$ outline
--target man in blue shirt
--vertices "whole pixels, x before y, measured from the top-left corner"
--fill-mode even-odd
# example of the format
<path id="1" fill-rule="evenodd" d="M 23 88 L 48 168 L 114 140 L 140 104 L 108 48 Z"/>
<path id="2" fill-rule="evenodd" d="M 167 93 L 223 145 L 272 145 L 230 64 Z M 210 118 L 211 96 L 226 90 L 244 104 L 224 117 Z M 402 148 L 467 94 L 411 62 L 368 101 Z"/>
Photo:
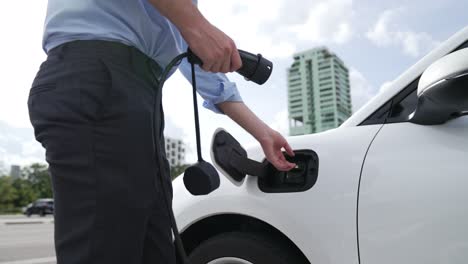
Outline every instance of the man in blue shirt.
<path id="1" fill-rule="evenodd" d="M 41 66 L 33 83 L 28 100 L 29 111 L 36 138 L 45 148 L 53 185 L 55 204 L 55 241 L 58 264 L 99 263 L 125 264 L 146 263 L 175 263 L 175 258 L 169 216 L 163 202 L 164 193 L 153 175 L 168 175 L 169 166 L 158 168 L 152 143 L 153 133 L 157 133 L 160 147 L 164 148 L 164 118 L 161 102 L 161 91 L 155 91 L 161 69 L 174 57 L 189 48 L 203 60 L 203 69 L 197 66 L 198 92 L 204 99 L 204 106 L 217 113 L 225 114 L 254 136 L 260 143 L 268 160 L 280 170 L 288 170 L 295 166 L 285 160 L 281 150 L 293 155 L 291 148 L 283 137 L 264 123 L 244 105 L 235 84 L 227 79 L 224 73 L 235 71 L 242 65 L 234 41 L 206 20 L 191 0 L 83 0 L 77 1 L 49 0 L 45 28 L 43 46 L 49 57 Z M 189 63 L 184 59 L 179 68 L 186 77 L 190 76 Z M 164 179 L 164 183 L 172 192 L 171 179 Z M 152 127 L 152 120 L 158 120 L 156 127 Z"/>

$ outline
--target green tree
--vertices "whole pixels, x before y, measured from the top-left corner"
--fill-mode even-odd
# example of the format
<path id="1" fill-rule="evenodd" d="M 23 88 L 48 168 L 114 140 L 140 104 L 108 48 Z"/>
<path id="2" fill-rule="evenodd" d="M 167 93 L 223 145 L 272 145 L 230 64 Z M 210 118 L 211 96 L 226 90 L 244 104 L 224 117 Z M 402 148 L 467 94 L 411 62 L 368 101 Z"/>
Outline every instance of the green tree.
<path id="1" fill-rule="evenodd" d="M 184 165 L 180 165 L 172 167 L 171 168 L 171 175 L 172 181 L 184 172 L 186 168 L 190 166 L 189 164 L 182 164 Z"/>
<path id="2" fill-rule="evenodd" d="M 13 181 L 11 177 L 7 176 L 3 176 L 5 177 L 0 177 L 0 212 L 10 212 L 14 211 L 15 207 L 14 203 L 16 198 L 17 198 L 17 193 L 13 185 Z"/>
<path id="3" fill-rule="evenodd" d="M 14 179 L 12 184 L 17 194 L 15 199 L 14 202 L 15 207 L 19 208 L 25 206 L 39 198 L 38 194 L 37 194 L 29 180 L 22 178 L 16 178 L 18 179 Z"/>
<path id="4" fill-rule="evenodd" d="M 22 173 L 24 178 L 31 183 L 32 189 L 38 198 L 51 198 L 52 194 L 51 179 L 48 170 L 48 166 L 44 164 L 35 163 L 27 167 L 23 168 Z"/>

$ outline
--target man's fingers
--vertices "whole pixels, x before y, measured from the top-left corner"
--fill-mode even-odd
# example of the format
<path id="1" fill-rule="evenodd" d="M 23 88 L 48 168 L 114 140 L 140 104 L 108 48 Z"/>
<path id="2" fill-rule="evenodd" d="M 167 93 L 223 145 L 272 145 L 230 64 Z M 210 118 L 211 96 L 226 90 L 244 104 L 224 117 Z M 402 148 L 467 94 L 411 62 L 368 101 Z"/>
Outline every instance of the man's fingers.
<path id="1" fill-rule="evenodd" d="M 222 62 L 218 61 L 219 62 L 215 62 L 210 68 L 209 71 L 214 73 L 219 72 L 219 71 L 222 66 Z"/>
<path id="2" fill-rule="evenodd" d="M 284 149 L 286 150 L 286 154 L 287 152 L 289 156 L 295 156 L 295 154 L 293 150 L 290 145 L 286 142 L 284 146 Z"/>
<path id="3" fill-rule="evenodd" d="M 217 60 L 215 60 L 213 65 L 212 66 L 209 70 L 211 72 L 216 73 L 220 72 L 225 73 L 229 72 L 231 62 L 230 60 L 231 56 L 230 53 L 227 52 L 223 54 L 223 56 L 218 57 Z"/>
<path id="4" fill-rule="evenodd" d="M 230 71 L 231 63 L 231 54 L 226 54 L 225 59 L 221 67 L 220 72 L 224 73 L 228 73 Z"/>
<path id="5" fill-rule="evenodd" d="M 292 163 L 288 161 L 282 153 L 281 152 L 281 156 L 280 156 L 283 163 L 284 163 L 288 170 L 293 168 L 297 165 L 294 163 Z"/>
<path id="6" fill-rule="evenodd" d="M 214 64 L 215 63 L 207 62 L 203 61 L 202 70 L 203 68 L 203 70 L 208 72 L 209 71 L 213 68 Z"/>
<path id="7" fill-rule="evenodd" d="M 237 48 L 232 52 L 230 60 L 231 61 L 230 70 L 232 72 L 238 70 L 242 65 L 242 61 L 241 59 L 238 51 Z"/>
<path id="8" fill-rule="evenodd" d="M 286 162 L 282 161 L 278 159 L 279 160 L 275 160 L 277 161 L 273 164 L 276 168 L 277 169 L 281 171 L 285 171 L 288 170 L 288 166 L 287 166 Z"/>
<path id="9" fill-rule="evenodd" d="M 282 161 L 284 162 L 286 168 L 289 170 L 295 167 L 297 165 L 294 163 L 292 163 L 286 160 Z"/>
<path id="10" fill-rule="evenodd" d="M 277 161 L 276 164 L 273 164 L 278 170 L 283 171 L 288 171 L 295 167 L 296 165 L 296 164 L 285 161 Z"/>
<path id="11" fill-rule="evenodd" d="M 272 164 L 279 170 L 283 171 L 287 171 L 295 167 L 297 165 L 295 164 L 290 162 L 286 160 L 286 159 L 280 150 L 279 152 L 275 154 L 277 155 L 275 159 L 276 163 L 275 161 L 276 164 Z"/>

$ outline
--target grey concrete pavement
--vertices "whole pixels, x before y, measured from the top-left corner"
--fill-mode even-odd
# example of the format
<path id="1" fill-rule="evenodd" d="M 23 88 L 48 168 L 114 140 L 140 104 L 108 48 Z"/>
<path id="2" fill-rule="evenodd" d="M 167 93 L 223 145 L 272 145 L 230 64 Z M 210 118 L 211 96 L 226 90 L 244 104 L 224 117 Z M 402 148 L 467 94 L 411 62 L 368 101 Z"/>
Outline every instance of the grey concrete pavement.
<path id="1" fill-rule="evenodd" d="M 0 215 L 0 220 L 4 220 L 19 219 L 32 219 L 49 218 L 53 218 L 53 216 L 51 215 L 46 215 L 45 217 L 41 217 L 37 215 L 33 215 L 30 217 L 29 218 L 25 216 L 22 214 L 15 214 L 13 215 Z"/>
<path id="2" fill-rule="evenodd" d="M 0 224 L 0 264 L 50 264 L 55 263 L 54 256 L 55 255 L 53 241 L 53 229 L 54 225 L 50 223 L 33 224 Z M 0 219 L 2 221 L 9 220 L 7 221 L 15 220 L 19 221 L 28 220 L 28 218 L 21 216 L 17 217 L 7 216 L 8 217 L 2 216 Z M 31 220 L 41 219 L 38 217 L 31 217 Z"/>
<path id="3" fill-rule="evenodd" d="M 13 219 L 24 218 L 24 215 L 20 214 L 16 214 L 14 215 L 0 215 L 0 220 Z"/>

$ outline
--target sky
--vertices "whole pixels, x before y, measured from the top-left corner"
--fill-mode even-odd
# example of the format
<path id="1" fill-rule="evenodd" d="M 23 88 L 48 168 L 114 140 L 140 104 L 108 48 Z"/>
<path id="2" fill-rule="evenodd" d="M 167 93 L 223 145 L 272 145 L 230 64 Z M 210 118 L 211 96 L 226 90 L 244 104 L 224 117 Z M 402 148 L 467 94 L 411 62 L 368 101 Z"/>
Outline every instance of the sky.
<path id="1" fill-rule="evenodd" d="M 351 93 L 354 112 L 394 79 L 435 47 L 468 24 L 466 13 L 468 2 L 456 0 L 415 0 L 411 1 L 393 0 L 388 1 L 346 0 L 199 0 L 199 8 L 208 20 L 230 36 L 235 41 L 238 48 L 262 55 L 274 62 L 274 70 L 268 82 L 261 86 L 247 82 L 235 74 L 229 74 L 230 78 L 236 82 L 244 102 L 266 123 L 284 135 L 288 135 L 287 93 L 286 72 L 292 61 L 292 54 L 319 46 L 326 46 L 343 60 L 350 70 Z M 0 168 L 13 164 L 25 165 L 32 162 L 44 162 L 44 151 L 41 145 L 35 141 L 26 106 L 29 89 L 40 64 L 46 57 L 41 47 L 43 25 L 47 4 L 47 0 L 28 0 L 24 1 L 0 1 Z M 164 86 L 163 101 L 166 118 L 166 136 L 183 139 L 188 145 L 187 163 L 195 162 L 195 139 L 191 91 L 191 85 L 177 72 Z M 199 102 L 203 155 L 208 159 L 211 136 L 216 128 L 223 127 L 236 137 L 242 145 L 247 147 L 256 144 L 256 140 L 226 116 L 211 112 L 201 107 L 201 97 Z"/>

